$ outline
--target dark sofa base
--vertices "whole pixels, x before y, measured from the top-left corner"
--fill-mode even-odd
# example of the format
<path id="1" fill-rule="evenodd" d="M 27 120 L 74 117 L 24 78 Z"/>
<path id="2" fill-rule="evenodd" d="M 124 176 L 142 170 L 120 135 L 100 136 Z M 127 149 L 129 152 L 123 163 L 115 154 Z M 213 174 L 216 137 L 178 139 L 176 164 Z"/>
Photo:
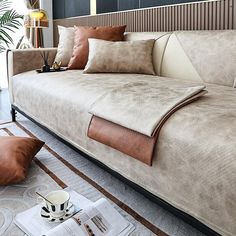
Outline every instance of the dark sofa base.
<path id="1" fill-rule="evenodd" d="M 94 163 L 120 180 L 142 194 L 149 199 L 165 209 L 192 226 L 208 236 L 220 236 L 220 234 L 219 234 L 193 217 L 171 205 L 165 201 L 151 193 L 146 190 L 123 176 L 110 168 L 101 162 L 90 156 L 86 154 L 56 134 L 46 127 L 42 125 L 26 114 L 21 110 L 17 107 L 13 105 L 11 105 L 12 110 L 11 108 L 12 121 L 15 122 L 16 120 L 16 113 L 17 111 L 24 116 L 55 137 L 60 141 L 77 152 L 81 155 Z"/>

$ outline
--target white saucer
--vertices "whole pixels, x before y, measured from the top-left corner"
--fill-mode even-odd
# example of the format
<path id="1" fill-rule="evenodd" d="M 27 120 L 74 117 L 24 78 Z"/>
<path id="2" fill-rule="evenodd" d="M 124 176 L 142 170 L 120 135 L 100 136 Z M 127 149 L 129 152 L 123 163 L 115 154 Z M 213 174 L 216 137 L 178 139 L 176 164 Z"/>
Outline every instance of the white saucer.
<path id="1" fill-rule="evenodd" d="M 68 208 L 67 206 L 66 212 L 63 216 L 59 217 L 54 217 L 52 216 L 47 208 L 48 207 L 43 206 L 41 209 L 41 213 L 40 213 L 42 218 L 45 219 L 50 222 L 62 222 L 69 218 L 74 214 L 75 208 L 73 204 L 71 203 L 69 203 Z"/>

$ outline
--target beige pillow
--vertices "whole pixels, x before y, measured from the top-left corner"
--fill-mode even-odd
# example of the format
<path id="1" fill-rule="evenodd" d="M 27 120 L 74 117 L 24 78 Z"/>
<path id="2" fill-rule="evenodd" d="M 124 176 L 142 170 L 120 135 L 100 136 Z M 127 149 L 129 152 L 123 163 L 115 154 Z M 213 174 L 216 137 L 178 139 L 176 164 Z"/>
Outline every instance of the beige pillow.
<path id="1" fill-rule="evenodd" d="M 56 62 L 60 62 L 61 60 L 61 66 L 68 66 L 68 64 L 72 55 L 73 51 L 74 41 L 74 27 L 68 27 L 58 26 L 59 38 L 59 42 L 57 52 L 55 59 Z"/>
<path id="2" fill-rule="evenodd" d="M 94 73 L 98 72 L 102 73 L 106 72 L 110 73 L 114 72 L 119 73 L 127 73 L 148 74 L 155 75 L 152 56 L 153 48 L 155 40 L 153 39 L 148 40 L 117 42 L 113 42 L 95 39 L 89 38 L 89 55 L 88 62 L 85 68 L 84 73 Z"/>

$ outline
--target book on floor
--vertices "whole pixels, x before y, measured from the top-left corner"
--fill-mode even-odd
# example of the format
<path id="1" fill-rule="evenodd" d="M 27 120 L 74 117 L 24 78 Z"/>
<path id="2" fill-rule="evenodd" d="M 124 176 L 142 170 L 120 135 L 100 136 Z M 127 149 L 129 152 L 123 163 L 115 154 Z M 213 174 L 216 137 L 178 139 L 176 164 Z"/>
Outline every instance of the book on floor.
<path id="1" fill-rule="evenodd" d="M 54 223 L 42 218 L 40 214 L 41 205 L 37 205 L 23 212 L 16 215 L 14 223 L 29 236 L 39 236 L 43 235 L 48 236 L 62 236 L 66 235 L 70 236 L 106 236 L 124 236 L 128 235 L 133 231 L 135 227 L 129 222 L 104 198 L 102 198 L 95 202 L 92 202 L 86 198 L 79 194 L 74 191 L 70 190 L 71 202 L 75 208 L 75 213 L 72 217 L 61 223 Z"/>

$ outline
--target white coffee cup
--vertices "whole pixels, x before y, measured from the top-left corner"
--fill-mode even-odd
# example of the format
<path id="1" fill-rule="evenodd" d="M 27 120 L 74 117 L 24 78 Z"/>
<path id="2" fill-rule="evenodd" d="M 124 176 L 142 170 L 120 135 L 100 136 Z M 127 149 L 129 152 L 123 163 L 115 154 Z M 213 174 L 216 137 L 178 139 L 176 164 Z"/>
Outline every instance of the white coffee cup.
<path id="1" fill-rule="evenodd" d="M 45 197 L 48 201 L 44 200 L 43 199 L 43 204 L 49 211 L 52 216 L 58 218 L 64 216 L 69 203 L 70 197 L 69 193 L 63 190 L 56 190 L 58 191 L 53 191 L 47 194 Z"/>

